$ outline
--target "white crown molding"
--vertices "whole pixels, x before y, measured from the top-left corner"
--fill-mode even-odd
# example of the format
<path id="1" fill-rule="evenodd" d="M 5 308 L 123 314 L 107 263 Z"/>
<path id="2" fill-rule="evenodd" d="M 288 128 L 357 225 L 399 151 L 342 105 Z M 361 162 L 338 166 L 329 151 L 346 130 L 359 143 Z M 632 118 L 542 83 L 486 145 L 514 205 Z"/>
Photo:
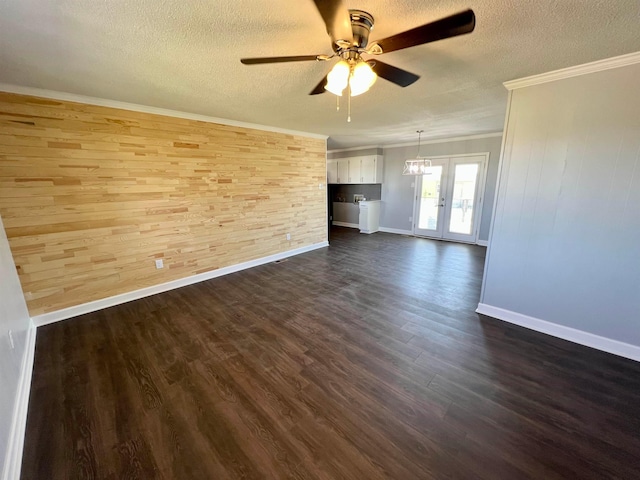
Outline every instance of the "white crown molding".
<path id="1" fill-rule="evenodd" d="M 208 280 L 286 258 L 329 246 L 328 241 L 314 244 L 230 266 L 168 282 L 98 300 L 32 317 L 33 325 L 39 327 L 127 302 Z"/>
<path id="2" fill-rule="evenodd" d="M 0 83 L 0 91 L 10 93 L 26 95 L 64 101 L 73 102 L 138 112 L 172 117 L 245 128 L 299 136 L 327 140 L 329 136 L 299 131 L 221 118 L 142 105 L 69 93 L 16 85 Z"/>
<path id="3" fill-rule="evenodd" d="M 382 146 L 378 145 L 368 145 L 364 146 L 352 147 L 348 148 L 336 149 L 329 150 L 326 152 L 331 153 L 336 153 L 354 151 L 364 150 L 376 148 L 376 149 L 380 148 L 384 148 Z"/>
<path id="4" fill-rule="evenodd" d="M 481 134 L 475 134 L 463 136 L 452 137 L 421 141 L 419 145 L 446 143 L 479 139 L 498 137 L 502 137 L 502 131 L 498 132 L 493 132 Z M 335 153 L 353 151 L 364 150 L 374 148 L 380 148 L 384 149 L 411 146 L 417 146 L 419 142 L 415 141 L 401 143 L 370 145 L 358 147 L 353 147 L 341 149 L 329 150 L 326 153 Z"/>
<path id="5" fill-rule="evenodd" d="M 30 321 L 26 336 L 25 349 L 22 360 L 17 393 L 12 417 L 10 434 L 8 442 L 8 450 L 4 468 L 2 474 L 2 480 L 19 480 L 20 478 L 26 428 L 28 408 L 35 353 L 36 328 L 32 321 Z"/>
<path id="6" fill-rule="evenodd" d="M 640 51 L 628 54 L 619 56 L 583 64 L 523 78 L 504 82 L 503 84 L 508 90 L 512 90 L 578 76 L 640 63 Z"/>
<path id="7" fill-rule="evenodd" d="M 502 137 L 502 131 L 498 132 L 494 132 L 482 134 L 478 134 L 463 136 L 444 138 L 429 140 L 421 141 L 419 145 L 424 145 L 446 143 L 456 142 L 498 137 Z M 412 146 L 417 146 L 419 142 L 415 141 L 410 142 L 384 145 L 383 144 L 382 149 L 403 147 Z"/>
<path id="8" fill-rule="evenodd" d="M 637 361 L 640 361 L 640 346 L 633 345 L 597 335 L 584 331 L 561 325 L 519 313 L 482 303 L 479 304 L 475 312 L 488 316 L 562 339 L 609 353 Z"/>

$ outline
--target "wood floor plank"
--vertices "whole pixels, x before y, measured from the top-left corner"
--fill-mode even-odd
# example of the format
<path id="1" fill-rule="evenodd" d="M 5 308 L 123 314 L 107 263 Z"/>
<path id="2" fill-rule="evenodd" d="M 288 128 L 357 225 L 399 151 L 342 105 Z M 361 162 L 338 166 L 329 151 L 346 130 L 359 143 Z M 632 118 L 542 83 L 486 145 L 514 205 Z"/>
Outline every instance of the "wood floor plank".
<path id="1" fill-rule="evenodd" d="M 330 247 L 49 325 L 38 330 L 22 472 L 22 479 L 290 479 L 304 480 L 363 479 L 631 479 L 640 471 L 640 364 L 475 314 L 484 264 L 485 248 L 388 234 L 361 235 L 351 229 L 332 228 Z"/>

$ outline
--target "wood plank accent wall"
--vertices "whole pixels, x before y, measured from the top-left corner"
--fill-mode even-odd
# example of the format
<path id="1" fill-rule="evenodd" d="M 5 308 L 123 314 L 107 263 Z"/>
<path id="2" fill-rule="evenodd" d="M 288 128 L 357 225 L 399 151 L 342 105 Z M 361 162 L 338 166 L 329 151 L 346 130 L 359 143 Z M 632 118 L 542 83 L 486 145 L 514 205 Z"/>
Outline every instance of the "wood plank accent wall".
<path id="1" fill-rule="evenodd" d="M 31 315 L 37 315 L 236 264 L 327 240 L 326 187 L 326 141 L 319 139 L 7 93 L 0 93 L 0 210 Z M 156 270 L 154 262 L 161 257 L 166 267 Z"/>

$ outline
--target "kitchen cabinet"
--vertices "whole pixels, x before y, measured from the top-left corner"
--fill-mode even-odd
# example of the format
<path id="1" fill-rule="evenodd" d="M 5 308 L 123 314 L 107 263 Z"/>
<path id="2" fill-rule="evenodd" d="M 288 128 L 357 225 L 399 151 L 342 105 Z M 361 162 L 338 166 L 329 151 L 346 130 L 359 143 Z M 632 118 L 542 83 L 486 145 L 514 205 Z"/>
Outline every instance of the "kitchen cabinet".
<path id="1" fill-rule="evenodd" d="M 339 183 L 338 178 L 338 160 L 327 160 L 327 184 L 334 184 Z"/>
<path id="2" fill-rule="evenodd" d="M 349 183 L 349 166 L 348 159 L 338 159 L 337 162 L 337 170 L 338 174 L 337 183 L 342 183 L 344 184 Z"/>
<path id="3" fill-rule="evenodd" d="M 359 228 L 361 233 L 370 234 L 379 231 L 379 224 L 380 208 L 381 200 L 375 200 L 373 201 L 361 201 L 359 204 Z"/>
<path id="4" fill-rule="evenodd" d="M 347 183 L 352 184 L 362 183 L 361 178 L 361 163 L 358 159 L 354 159 L 350 158 L 348 159 L 349 169 L 349 178 Z"/>
<path id="5" fill-rule="evenodd" d="M 329 160 L 327 162 L 327 173 L 328 183 L 347 184 L 369 184 L 382 183 L 382 177 L 383 157 L 380 155 L 369 155 L 365 156 L 361 156 Z"/>
<path id="6" fill-rule="evenodd" d="M 381 183 L 381 174 L 379 177 L 377 174 L 377 163 L 380 162 L 381 164 L 381 159 L 379 160 L 376 155 L 362 157 L 361 162 L 361 179 L 362 183 Z"/>

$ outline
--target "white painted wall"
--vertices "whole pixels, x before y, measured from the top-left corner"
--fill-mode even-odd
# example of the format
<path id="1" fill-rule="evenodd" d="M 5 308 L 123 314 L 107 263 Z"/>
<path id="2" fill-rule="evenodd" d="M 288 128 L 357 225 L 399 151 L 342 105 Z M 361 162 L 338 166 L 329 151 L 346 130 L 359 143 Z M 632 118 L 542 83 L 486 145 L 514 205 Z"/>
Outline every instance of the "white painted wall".
<path id="1" fill-rule="evenodd" d="M 17 402 L 18 391 L 21 375 L 21 368 L 27 347 L 27 333 L 30 323 L 30 319 L 21 288 L 6 235 L 0 218 L 0 470 L 5 476 L 8 465 L 9 444 L 11 436 L 12 422 L 18 407 Z M 11 329 L 15 348 L 11 347 L 8 333 Z"/>
<path id="2" fill-rule="evenodd" d="M 522 88 L 512 91 L 498 195 L 486 265 L 481 304 L 636 346 L 640 345 L 640 66 L 636 64 Z"/>
<path id="3" fill-rule="evenodd" d="M 412 223 L 409 219 L 413 214 L 415 188 L 411 186 L 416 177 L 402 175 L 405 160 L 417 157 L 418 145 L 383 149 L 384 165 L 380 227 L 408 231 L 412 231 Z M 421 145 L 420 156 L 438 156 L 490 152 L 487 179 L 482 210 L 480 230 L 478 240 L 488 240 L 496 185 L 501 143 L 502 139 L 499 135 L 494 137 L 428 144 Z"/>

